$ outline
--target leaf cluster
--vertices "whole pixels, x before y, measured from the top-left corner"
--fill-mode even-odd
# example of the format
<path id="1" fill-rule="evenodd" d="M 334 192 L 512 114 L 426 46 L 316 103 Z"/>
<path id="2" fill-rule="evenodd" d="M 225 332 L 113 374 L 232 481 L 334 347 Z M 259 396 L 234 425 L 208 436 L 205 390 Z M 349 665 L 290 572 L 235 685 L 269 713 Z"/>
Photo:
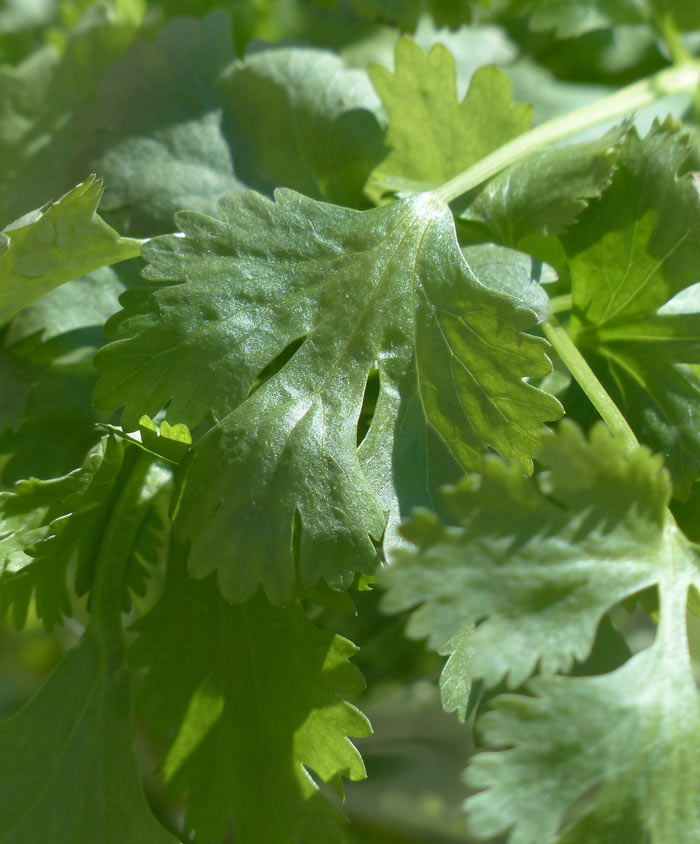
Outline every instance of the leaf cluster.
<path id="1" fill-rule="evenodd" d="M 686 0 L 512 0 L 508 2 L 236 0 L 226 12 L 184 0 L 158 7 L 143 0 L 43 1 L 0 9 L 0 532 L 0 616 L 19 644 L 42 628 L 64 654 L 38 691 L 0 722 L 0 844 L 190 841 L 256 844 L 484 840 L 505 835 L 512 844 L 691 843 L 700 838 L 700 708 L 692 657 L 700 578 L 697 520 L 700 473 L 700 399 L 697 290 L 700 238 L 696 137 L 698 61 L 692 56 L 698 9 Z M 355 783 L 392 762 L 357 703 L 381 718 L 382 694 L 413 694 L 426 674 L 475 746 L 464 777 L 466 822 L 435 807 L 437 784 L 419 800 L 404 770 L 368 815 Z M 596 46 L 583 66 L 574 39 Z M 604 98 L 623 77 L 637 84 Z M 416 829 L 395 809 L 411 805 Z"/>

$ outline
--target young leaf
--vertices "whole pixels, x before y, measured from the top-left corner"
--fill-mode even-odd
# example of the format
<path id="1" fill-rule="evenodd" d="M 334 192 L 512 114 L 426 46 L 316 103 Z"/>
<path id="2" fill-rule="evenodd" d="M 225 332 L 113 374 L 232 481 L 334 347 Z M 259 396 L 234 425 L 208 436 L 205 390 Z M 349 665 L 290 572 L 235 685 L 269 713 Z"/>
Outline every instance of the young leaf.
<path id="1" fill-rule="evenodd" d="M 408 626 L 409 635 L 429 638 L 429 645 L 437 650 L 478 624 L 473 634 L 456 641 L 468 662 L 470 675 L 493 686 L 505 679 L 510 687 L 518 687 L 538 668 L 544 674 L 567 670 L 588 656 L 600 621 L 610 607 L 627 596 L 656 582 L 669 485 L 660 460 L 641 449 L 627 459 L 604 427 L 594 428 L 590 445 L 571 424 L 556 438 L 548 439 L 540 458 L 552 471 L 546 496 L 515 466 L 508 466 L 496 457 L 486 458 L 482 476 L 469 476 L 449 493 L 448 503 L 460 527 L 445 526 L 432 514 L 420 511 L 403 527 L 404 536 L 417 545 L 418 551 L 396 551 L 393 565 L 379 574 L 379 582 L 388 589 L 383 606 L 389 613 L 415 608 Z"/>
<path id="2" fill-rule="evenodd" d="M 213 578 L 193 582 L 186 572 L 186 554 L 177 548 L 171 557 L 165 591 L 157 604 L 136 626 L 139 635 L 131 651 L 134 667 L 148 669 L 139 696 L 155 733 L 172 737 L 161 767 L 171 799 L 185 798 L 185 827 L 203 841 L 222 842 L 231 827 L 246 844 L 293 844 L 302 840 L 311 844 L 329 844 L 340 841 L 338 809 L 319 791 L 317 782 L 326 781 L 342 794 L 342 775 L 356 781 L 365 776 L 361 757 L 346 736 L 364 736 L 371 732 L 366 718 L 340 696 L 359 692 L 364 687 L 360 673 L 348 660 L 356 650 L 350 642 L 314 627 L 295 602 L 284 609 L 272 606 L 260 593 L 241 606 L 223 601 Z"/>
<path id="3" fill-rule="evenodd" d="M 663 312 L 664 304 L 697 279 L 700 260 L 700 197 L 692 175 L 676 175 L 689 153 L 687 142 L 669 123 L 654 128 L 643 141 L 631 132 L 621 149 L 618 168 L 609 189 L 585 211 L 563 240 L 569 256 L 573 310 L 569 331 L 602 382 L 619 405 L 641 441 L 662 452 L 672 473 L 676 494 L 686 495 L 693 480 L 700 475 L 700 386 L 677 365 L 700 362 L 700 315 Z"/>
<path id="4" fill-rule="evenodd" d="M 0 230 L 0 324 L 4 323 L 25 306 L 50 290 L 74 278 L 102 267 L 140 254 L 140 242 L 129 238 L 122 238 L 96 215 L 96 211 L 102 191 L 102 183 L 93 175 L 56 201 L 31 212 Z"/>
<path id="5" fill-rule="evenodd" d="M 221 202 L 222 221 L 187 212 L 177 217 L 185 236 L 154 240 L 147 246 L 148 274 L 159 286 L 125 293 L 124 310 L 109 322 L 106 330 L 119 340 L 99 352 L 96 361 L 102 375 L 95 398 L 102 408 L 126 403 L 124 427 L 132 430 L 143 413 L 151 416 L 167 404 L 169 418 L 194 428 L 211 414 L 216 422 L 180 465 L 183 490 L 176 521 L 177 536 L 192 541 L 190 571 L 202 577 L 217 567 L 224 594 L 239 601 L 254 593 L 261 581 L 274 601 L 289 601 L 296 581 L 292 535 L 296 512 L 301 516 L 299 573 L 305 586 L 323 577 L 335 588 L 348 586 L 356 570 L 372 568 L 377 558 L 372 539 L 381 540 L 388 512 L 430 500 L 440 485 L 477 464 L 486 445 L 519 461 L 527 471 L 545 421 L 560 415 L 557 401 L 521 380 L 550 371 L 542 341 L 521 332 L 533 322 L 533 315 L 482 285 L 471 272 L 459 249 L 449 208 L 427 195 L 361 213 L 319 203 L 282 189 L 273 203 L 253 191 Z M 357 452 L 357 425 L 368 375 L 377 360 L 381 386 L 372 425 Z M 249 395 L 259 373 L 299 338 L 306 339 L 277 373 Z"/>
<path id="6" fill-rule="evenodd" d="M 485 224 L 498 242 L 516 247 L 522 238 L 532 235 L 559 235 L 571 224 L 592 198 L 598 197 L 609 184 L 615 169 L 619 145 L 627 131 L 624 125 L 593 141 L 539 151 L 531 154 L 494 177 L 472 199 L 465 210 L 460 213 L 460 218 Z"/>
<path id="7" fill-rule="evenodd" d="M 47 481 L 32 479 L 20 481 L 11 491 L 0 493 L 0 613 L 5 614 L 11 611 L 14 624 L 21 628 L 26 620 L 30 600 L 35 597 L 37 614 L 49 630 L 71 611 L 66 584 L 66 571 L 71 558 L 76 560 L 76 591 L 79 596 L 92 589 L 96 562 L 105 524 L 114 503 L 114 497 L 123 468 L 125 445 L 113 437 L 105 437 L 96 451 L 88 457 L 82 467 L 65 476 Z M 142 523 L 148 519 L 153 502 L 170 480 L 170 474 L 156 467 L 140 491 L 138 501 Z M 124 602 L 128 604 L 128 588 L 138 592 L 141 576 L 135 568 L 135 578 L 123 585 Z"/>
<path id="8" fill-rule="evenodd" d="M 504 72 L 494 67 L 483 67 L 473 75 L 466 96 L 460 102 L 457 96 L 454 59 L 448 49 L 437 43 L 427 54 L 412 39 L 404 38 L 397 44 L 394 73 L 379 65 L 370 67 L 370 77 L 390 117 L 386 141 L 391 152 L 373 172 L 371 178 L 383 188 L 394 190 L 426 190 L 441 184 L 478 161 L 487 154 L 528 129 L 533 111 L 528 105 L 513 106 L 511 85 Z"/>

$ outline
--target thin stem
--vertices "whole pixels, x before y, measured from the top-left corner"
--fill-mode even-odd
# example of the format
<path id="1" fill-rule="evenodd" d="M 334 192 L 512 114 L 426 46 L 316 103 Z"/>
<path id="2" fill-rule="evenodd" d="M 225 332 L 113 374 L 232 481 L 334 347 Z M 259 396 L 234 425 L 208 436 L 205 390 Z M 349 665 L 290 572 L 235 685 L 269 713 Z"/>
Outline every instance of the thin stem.
<path id="1" fill-rule="evenodd" d="M 563 294 L 563 295 L 552 297 L 549 302 L 550 313 L 555 314 L 559 313 L 563 311 L 568 311 L 572 309 L 572 294 Z"/>
<path id="2" fill-rule="evenodd" d="M 502 170 L 542 146 L 553 143 L 590 127 L 621 116 L 650 103 L 663 96 L 684 91 L 693 91 L 700 83 L 700 62 L 695 61 L 665 69 L 645 79 L 630 85 L 613 94 L 546 122 L 500 147 L 463 172 L 434 190 L 433 194 L 448 203 L 476 187 Z"/>
<path id="3" fill-rule="evenodd" d="M 635 435 L 625 418 L 613 401 L 571 339 L 565 328 L 560 325 L 553 314 L 548 321 L 542 324 L 543 332 L 569 370 L 571 374 L 594 406 L 612 433 L 622 441 L 627 451 L 634 451 L 639 444 Z"/>
<path id="4" fill-rule="evenodd" d="M 654 21 L 656 28 L 666 44 L 671 59 L 676 66 L 680 66 L 692 62 L 692 56 L 687 49 L 683 41 L 676 25 L 673 16 L 669 13 L 664 14 Z"/>

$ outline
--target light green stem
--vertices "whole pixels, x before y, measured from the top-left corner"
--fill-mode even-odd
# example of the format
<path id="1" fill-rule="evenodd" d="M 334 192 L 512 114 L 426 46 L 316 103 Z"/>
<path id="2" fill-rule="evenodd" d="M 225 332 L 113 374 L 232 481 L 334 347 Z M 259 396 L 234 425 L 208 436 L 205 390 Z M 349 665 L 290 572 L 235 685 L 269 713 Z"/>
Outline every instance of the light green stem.
<path id="1" fill-rule="evenodd" d="M 639 444 L 635 435 L 625 418 L 613 401 L 571 339 L 565 328 L 560 325 L 553 314 L 549 320 L 542 324 L 543 332 L 583 391 L 592 403 L 613 434 L 621 440 L 627 451 L 634 451 Z"/>
<path id="2" fill-rule="evenodd" d="M 579 132 L 590 127 L 621 116 L 651 103 L 660 97 L 684 91 L 694 91 L 700 83 L 700 62 L 694 61 L 665 69 L 645 79 L 630 85 L 608 96 L 546 122 L 506 143 L 469 168 L 434 190 L 432 194 L 446 202 L 450 202 L 479 185 L 505 168 L 537 149 Z"/>

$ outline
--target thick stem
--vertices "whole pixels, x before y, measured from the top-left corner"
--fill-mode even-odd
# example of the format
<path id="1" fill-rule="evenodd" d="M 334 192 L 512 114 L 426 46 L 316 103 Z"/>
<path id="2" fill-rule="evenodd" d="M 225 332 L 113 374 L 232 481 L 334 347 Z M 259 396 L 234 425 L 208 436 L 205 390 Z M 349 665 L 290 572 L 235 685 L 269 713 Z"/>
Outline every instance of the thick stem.
<path id="1" fill-rule="evenodd" d="M 650 103 L 663 96 L 684 91 L 694 91 L 700 83 L 700 62 L 690 62 L 665 69 L 645 79 L 630 85 L 613 94 L 546 122 L 500 147 L 463 172 L 434 190 L 433 194 L 448 203 L 468 192 L 510 165 L 542 146 L 553 143 L 590 127 L 621 116 Z"/>
<path id="2" fill-rule="evenodd" d="M 634 433 L 623 415 L 613 401 L 571 339 L 565 328 L 561 326 L 553 314 L 548 321 L 542 324 L 543 332 L 571 373 L 613 434 L 621 440 L 627 451 L 633 451 L 639 444 Z"/>

